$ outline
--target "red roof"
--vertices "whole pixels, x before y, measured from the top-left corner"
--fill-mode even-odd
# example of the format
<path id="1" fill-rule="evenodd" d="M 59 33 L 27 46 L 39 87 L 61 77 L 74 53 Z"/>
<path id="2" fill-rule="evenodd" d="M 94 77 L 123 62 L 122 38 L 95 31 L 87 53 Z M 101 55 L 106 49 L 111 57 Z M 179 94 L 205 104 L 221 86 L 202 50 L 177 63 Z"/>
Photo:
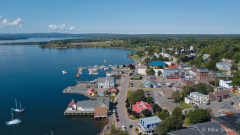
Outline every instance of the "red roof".
<path id="1" fill-rule="evenodd" d="M 76 103 L 74 99 L 72 99 L 72 100 L 69 104 L 68 108 L 72 108 L 73 105 L 76 105 Z"/>
<path id="2" fill-rule="evenodd" d="M 173 68 L 177 68 L 177 66 L 172 66 L 168 67 L 165 67 L 165 69 Z"/>
<path id="3" fill-rule="evenodd" d="M 132 105 L 133 110 L 138 113 L 140 113 L 142 110 L 147 109 L 152 109 L 152 106 L 149 104 L 145 102 L 141 101 L 139 102 L 135 103 L 137 104 Z"/>

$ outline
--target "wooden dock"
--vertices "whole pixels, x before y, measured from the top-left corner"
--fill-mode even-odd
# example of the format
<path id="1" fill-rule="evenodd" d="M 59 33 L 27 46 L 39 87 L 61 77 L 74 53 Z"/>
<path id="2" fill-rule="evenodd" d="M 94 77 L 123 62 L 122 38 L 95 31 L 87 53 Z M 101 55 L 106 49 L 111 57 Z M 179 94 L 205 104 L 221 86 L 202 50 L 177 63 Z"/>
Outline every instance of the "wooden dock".
<path id="1" fill-rule="evenodd" d="M 94 111 L 68 111 L 67 109 L 64 113 L 64 115 L 94 115 Z"/>

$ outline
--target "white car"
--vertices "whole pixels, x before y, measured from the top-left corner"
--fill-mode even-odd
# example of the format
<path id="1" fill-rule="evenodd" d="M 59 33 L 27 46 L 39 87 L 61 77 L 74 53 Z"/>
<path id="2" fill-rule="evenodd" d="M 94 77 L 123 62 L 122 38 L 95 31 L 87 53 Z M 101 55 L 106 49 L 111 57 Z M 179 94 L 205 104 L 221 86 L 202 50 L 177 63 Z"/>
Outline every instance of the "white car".
<path id="1" fill-rule="evenodd" d="M 218 112 L 222 112 L 224 111 L 220 109 L 219 111 L 218 109 Z"/>
<path id="2" fill-rule="evenodd" d="M 127 129 L 126 128 L 123 124 L 122 129 L 123 131 Z"/>

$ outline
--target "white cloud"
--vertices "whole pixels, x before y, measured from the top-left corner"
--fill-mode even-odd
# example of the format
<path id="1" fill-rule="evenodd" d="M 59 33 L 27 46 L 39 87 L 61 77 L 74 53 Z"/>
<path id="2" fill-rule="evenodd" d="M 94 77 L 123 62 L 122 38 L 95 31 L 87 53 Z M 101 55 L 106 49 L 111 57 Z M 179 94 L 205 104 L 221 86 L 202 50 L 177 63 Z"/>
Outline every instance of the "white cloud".
<path id="1" fill-rule="evenodd" d="M 22 27 L 22 23 L 24 22 L 21 18 L 17 18 L 19 19 L 13 21 L 12 23 L 11 20 L 5 19 L 1 22 L 0 23 L 0 28 L 7 27 L 15 26 Z M 3 16 L 0 16 L 0 20 L 2 17 Z"/>
<path id="2" fill-rule="evenodd" d="M 61 24 L 63 25 L 54 25 L 56 24 L 52 25 L 49 25 L 48 28 L 50 30 L 67 30 L 71 31 L 76 30 L 78 31 L 79 30 L 74 27 L 76 26 L 71 26 L 70 28 L 66 28 L 66 23 Z"/>

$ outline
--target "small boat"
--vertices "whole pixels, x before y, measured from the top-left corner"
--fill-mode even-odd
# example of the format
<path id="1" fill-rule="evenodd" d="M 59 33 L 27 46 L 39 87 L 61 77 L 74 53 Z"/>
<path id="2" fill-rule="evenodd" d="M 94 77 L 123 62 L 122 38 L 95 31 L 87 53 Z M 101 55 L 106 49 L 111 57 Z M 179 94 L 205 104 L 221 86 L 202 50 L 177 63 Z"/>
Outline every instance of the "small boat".
<path id="1" fill-rule="evenodd" d="M 95 68 L 94 67 L 93 71 L 97 71 L 99 69 Z"/>
<path id="2" fill-rule="evenodd" d="M 64 69 L 62 72 L 62 74 L 66 74 L 67 73 Z"/>
<path id="3" fill-rule="evenodd" d="M 107 70 L 106 66 L 104 69 L 105 70 Z"/>
<path id="4" fill-rule="evenodd" d="M 94 70 L 93 75 L 98 75 L 99 74 L 96 70 L 95 72 Z"/>
<path id="5" fill-rule="evenodd" d="M 17 100 L 15 99 L 16 106 L 15 110 L 13 107 L 12 109 L 16 112 L 24 112 L 24 110 L 25 108 L 22 109 L 21 106 L 21 101 L 20 104 L 20 108 L 17 108 Z"/>
<path id="6" fill-rule="evenodd" d="M 106 74 L 107 77 L 110 77 L 114 74 L 109 73 Z"/>
<path id="7" fill-rule="evenodd" d="M 13 119 L 13 115 L 12 108 L 11 109 L 12 120 L 5 123 L 8 125 L 13 125 L 21 123 L 21 119 L 17 118 L 19 119 Z"/>
<path id="8" fill-rule="evenodd" d="M 112 67 L 112 65 L 109 65 L 109 67 Z"/>
<path id="9" fill-rule="evenodd" d="M 104 62 L 107 62 L 107 59 L 106 61 L 104 56 Z"/>
<path id="10" fill-rule="evenodd" d="M 87 69 L 89 70 L 89 74 L 92 75 L 93 73 L 92 69 Z"/>
<path id="11" fill-rule="evenodd" d="M 103 65 L 99 68 L 103 69 L 104 67 L 104 65 Z"/>
<path id="12" fill-rule="evenodd" d="M 94 67 L 98 67 L 96 64 Z"/>

